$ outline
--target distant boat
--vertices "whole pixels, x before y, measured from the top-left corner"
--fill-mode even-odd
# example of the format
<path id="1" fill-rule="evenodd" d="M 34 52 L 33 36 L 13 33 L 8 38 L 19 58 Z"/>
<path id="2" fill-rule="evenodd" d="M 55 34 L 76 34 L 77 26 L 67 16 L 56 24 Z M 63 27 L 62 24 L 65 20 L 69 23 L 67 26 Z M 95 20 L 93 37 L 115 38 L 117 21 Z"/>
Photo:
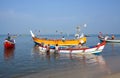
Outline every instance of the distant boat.
<path id="1" fill-rule="evenodd" d="M 59 47 L 58 53 L 69 53 L 82 54 L 87 54 L 98 53 L 102 52 L 102 51 L 104 48 L 106 44 L 105 40 L 104 42 L 98 43 L 97 45 L 89 47 L 84 47 L 84 46 L 80 48 L 71 47 L 73 48 L 69 47 L 66 48 L 62 47 L 64 48 Z M 47 47 L 39 46 L 39 50 L 42 52 L 46 52 Z M 50 52 L 54 52 L 56 50 L 52 48 L 51 47 Z"/>
<path id="2" fill-rule="evenodd" d="M 109 36 L 104 36 L 100 35 L 98 37 L 100 41 L 104 41 L 114 43 L 120 43 L 120 39 L 114 39 L 107 37 Z"/>
<path id="3" fill-rule="evenodd" d="M 15 48 L 15 42 L 14 41 L 6 40 L 4 42 L 4 48 L 7 49 L 11 48 Z"/>
<path id="4" fill-rule="evenodd" d="M 113 39 L 109 39 L 105 40 L 105 38 L 100 38 L 99 37 L 100 41 L 104 41 L 114 43 L 120 43 L 120 40 L 116 39 L 112 40 Z"/>
<path id="5" fill-rule="evenodd" d="M 54 46 L 57 44 L 60 46 L 65 46 L 74 45 L 78 45 L 79 43 L 84 44 L 82 43 L 86 43 L 87 39 L 87 38 L 83 36 L 77 39 L 64 39 L 66 40 L 60 39 L 52 39 L 38 38 L 36 37 L 35 34 L 34 35 L 32 31 L 30 31 L 33 41 L 37 44 L 42 44 L 43 43 L 45 45 L 49 45 L 47 44 L 51 45 L 55 45 Z"/>

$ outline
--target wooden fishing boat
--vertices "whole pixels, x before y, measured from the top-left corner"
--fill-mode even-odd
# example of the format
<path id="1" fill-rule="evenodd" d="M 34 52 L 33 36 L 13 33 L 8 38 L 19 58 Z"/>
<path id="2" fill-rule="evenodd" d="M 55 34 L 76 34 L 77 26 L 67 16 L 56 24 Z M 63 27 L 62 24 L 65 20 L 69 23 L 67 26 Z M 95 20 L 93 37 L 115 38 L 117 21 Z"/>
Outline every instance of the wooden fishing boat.
<path id="1" fill-rule="evenodd" d="M 13 40 L 7 40 L 7 38 L 4 42 L 4 48 L 7 49 L 11 48 L 15 48 L 15 41 Z"/>
<path id="2" fill-rule="evenodd" d="M 103 37 L 104 36 L 98 36 L 98 37 L 100 41 L 104 41 L 114 43 L 120 43 L 120 39 L 112 39 L 107 36 Z"/>
<path id="3" fill-rule="evenodd" d="M 48 39 L 42 38 L 38 38 L 34 35 L 32 31 L 30 31 L 33 41 L 37 44 L 39 44 L 43 43 L 45 45 L 49 45 L 47 44 L 52 45 L 54 45 L 54 47 L 57 43 L 59 46 L 63 46 L 74 45 L 78 45 L 79 43 L 84 44 L 82 43 L 86 43 L 87 39 L 86 37 L 82 37 L 78 39 L 64 39 L 66 40 L 58 39 Z"/>
<path id="4" fill-rule="evenodd" d="M 102 51 L 104 48 L 106 44 L 105 40 L 104 42 L 98 43 L 97 45 L 89 47 L 85 47 L 83 46 L 79 48 L 74 47 L 70 47 L 64 48 L 59 47 L 58 53 L 76 53 L 85 54 L 98 53 L 102 52 Z M 46 47 L 40 46 L 39 45 L 39 50 L 42 52 L 46 52 Z M 53 49 L 50 48 L 50 52 L 54 52 L 56 50 L 52 48 Z"/>
<path id="5" fill-rule="evenodd" d="M 104 40 L 106 39 L 100 39 L 100 41 L 104 41 L 105 40 L 107 42 L 116 43 L 120 43 L 120 40 L 115 39 L 115 40 L 110 39 Z"/>

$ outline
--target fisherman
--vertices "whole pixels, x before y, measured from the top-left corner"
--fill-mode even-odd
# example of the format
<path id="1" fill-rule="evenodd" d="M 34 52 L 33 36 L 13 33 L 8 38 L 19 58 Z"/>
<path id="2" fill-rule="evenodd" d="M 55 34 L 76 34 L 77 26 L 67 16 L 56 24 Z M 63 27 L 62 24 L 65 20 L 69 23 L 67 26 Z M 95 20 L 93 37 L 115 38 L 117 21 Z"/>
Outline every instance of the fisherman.
<path id="1" fill-rule="evenodd" d="M 44 47 L 44 43 L 42 41 L 41 46 L 42 47 Z"/>
<path id="2" fill-rule="evenodd" d="M 63 35 L 62 39 L 63 43 L 65 41 L 65 37 Z"/>
<path id="3" fill-rule="evenodd" d="M 115 38 L 114 34 L 113 33 L 111 39 L 114 40 Z"/>
<path id="4" fill-rule="evenodd" d="M 103 38 L 102 32 L 99 32 L 98 38 Z"/>
<path id="5" fill-rule="evenodd" d="M 53 53 L 57 54 L 59 49 L 59 47 L 57 43 L 55 47 L 55 52 Z"/>
<path id="6" fill-rule="evenodd" d="M 49 55 L 50 55 L 50 45 L 48 43 L 46 50 L 46 54 Z"/>
<path id="7" fill-rule="evenodd" d="M 8 32 L 8 36 L 7 40 L 9 40 L 10 42 L 11 38 L 9 33 Z"/>
<path id="8" fill-rule="evenodd" d="M 81 48 L 82 46 L 82 44 L 80 42 L 78 45 L 78 48 Z"/>

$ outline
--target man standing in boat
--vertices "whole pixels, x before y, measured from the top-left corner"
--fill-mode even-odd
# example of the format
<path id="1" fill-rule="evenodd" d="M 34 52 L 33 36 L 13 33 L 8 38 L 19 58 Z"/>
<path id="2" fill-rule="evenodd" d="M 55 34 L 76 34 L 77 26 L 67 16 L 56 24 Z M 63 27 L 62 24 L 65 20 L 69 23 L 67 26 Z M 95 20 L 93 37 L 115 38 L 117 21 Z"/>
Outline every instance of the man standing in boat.
<path id="1" fill-rule="evenodd" d="M 114 34 L 113 33 L 111 39 L 114 40 L 115 38 Z"/>
<path id="2" fill-rule="evenodd" d="M 63 43 L 65 41 L 65 37 L 63 35 L 62 39 Z"/>
<path id="3" fill-rule="evenodd" d="M 102 32 L 99 32 L 98 38 L 104 38 Z"/>
<path id="4" fill-rule="evenodd" d="M 9 33 L 8 34 L 8 38 L 6 39 L 10 41 L 11 39 L 11 37 Z"/>

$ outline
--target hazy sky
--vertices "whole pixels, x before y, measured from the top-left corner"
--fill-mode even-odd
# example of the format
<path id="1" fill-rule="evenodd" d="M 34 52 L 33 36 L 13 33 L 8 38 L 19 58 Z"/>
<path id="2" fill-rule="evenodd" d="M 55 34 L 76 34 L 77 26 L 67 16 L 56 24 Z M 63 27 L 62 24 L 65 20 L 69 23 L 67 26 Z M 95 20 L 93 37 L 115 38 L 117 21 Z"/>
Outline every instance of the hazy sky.
<path id="1" fill-rule="evenodd" d="M 115 33 L 120 34 L 120 0 L 0 0 L 0 34 L 14 33 L 16 34 L 20 33 L 24 33 L 29 34 L 29 30 L 31 29 L 34 31 L 40 31 L 41 34 L 52 34 L 56 33 L 56 29 L 58 32 L 69 33 L 75 33 L 76 26 L 81 26 L 81 32 L 83 32 L 87 34 L 96 34 L 100 31 L 104 33 Z M 87 27 L 85 28 L 84 29 L 83 24 L 87 24 Z"/>

